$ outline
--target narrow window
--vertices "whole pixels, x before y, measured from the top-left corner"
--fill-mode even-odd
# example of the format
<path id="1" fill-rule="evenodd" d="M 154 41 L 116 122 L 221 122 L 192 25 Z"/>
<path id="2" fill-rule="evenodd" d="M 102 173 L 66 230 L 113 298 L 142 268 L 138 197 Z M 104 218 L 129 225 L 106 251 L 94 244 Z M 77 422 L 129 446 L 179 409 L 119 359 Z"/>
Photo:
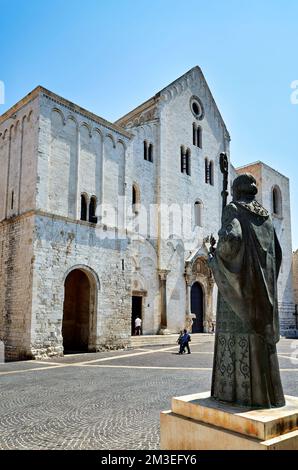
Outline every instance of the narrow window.
<path id="1" fill-rule="evenodd" d="M 147 141 L 144 141 L 144 160 L 148 160 L 148 146 Z"/>
<path id="2" fill-rule="evenodd" d="M 197 136 L 196 137 L 196 145 L 200 148 L 202 149 L 202 129 L 199 125 L 196 132 Z"/>
<path id="3" fill-rule="evenodd" d="M 150 143 L 148 149 L 148 161 L 153 162 L 153 145 L 154 144 Z"/>
<path id="4" fill-rule="evenodd" d="M 190 176 L 191 174 L 191 153 L 190 149 L 187 149 L 186 154 L 186 174 Z"/>
<path id="5" fill-rule="evenodd" d="M 88 220 L 87 219 L 87 204 L 86 197 L 83 193 L 81 196 L 81 215 L 80 219 L 84 221 Z"/>
<path id="6" fill-rule="evenodd" d="M 205 183 L 207 183 L 208 185 L 209 181 L 209 163 L 207 158 L 205 158 Z"/>
<path id="7" fill-rule="evenodd" d="M 197 130 L 196 125 L 197 124 L 193 123 L 193 145 L 197 145 Z"/>
<path id="8" fill-rule="evenodd" d="M 214 166 L 213 161 L 210 161 L 209 164 L 209 183 L 210 185 L 214 185 Z"/>
<path id="9" fill-rule="evenodd" d="M 272 191 L 272 210 L 274 215 L 281 216 L 282 214 L 282 201 L 280 188 L 277 186 L 275 186 Z"/>
<path id="10" fill-rule="evenodd" d="M 96 224 L 97 223 L 96 210 L 97 203 L 96 196 L 92 196 L 90 200 L 89 209 L 89 222 Z"/>
<path id="11" fill-rule="evenodd" d="M 14 206 L 14 191 L 12 191 L 11 194 L 11 210 L 13 210 Z"/>
<path id="12" fill-rule="evenodd" d="M 200 201 L 196 201 L 194 207 L 194 212 L 195 226 L 202 226 L 202 204 Z"/>
<path id="13" fill-rule="evenodd" d="M 183 146 L 181 146 L 180 151 L 181 167 L 181 172 L 183 173 L 185 171 L 186 167 L 186 160 L 185 162 L 186 158 L 185 153 Z"/>
<path id="14" fill-rule="evenodd" d="M 135 183 L 132 187 L 132 211 L 137 214 L 138 212 L 138 205 L 140 202 L 140 197 L 139 190 L 136 184 Z"/>

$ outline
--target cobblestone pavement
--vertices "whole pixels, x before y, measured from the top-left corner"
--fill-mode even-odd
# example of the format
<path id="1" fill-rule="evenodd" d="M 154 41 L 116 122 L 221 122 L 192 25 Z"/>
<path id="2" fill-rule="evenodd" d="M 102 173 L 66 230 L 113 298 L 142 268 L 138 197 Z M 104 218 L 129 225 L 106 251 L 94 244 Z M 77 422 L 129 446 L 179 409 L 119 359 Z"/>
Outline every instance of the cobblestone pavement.
<path id="1" fill-rule="evenodd" d="M 147 449 L 159 449 L 159 412 L 171 408 L 171 397 L 204 391 L 210 389 L 210 383 L 213 353 L 213 337 L 202 337 L 197 344 L 191 343 L 192 355 L 177 356 L 177 346 L 162 347 L 158 346 L 131 350 L 67 356 L 57 359 L 0 364 L 0 449 Z M 285 394 L 298 395 L 298 341 L 282 339 L 279 344 L 279 358 Z"/>

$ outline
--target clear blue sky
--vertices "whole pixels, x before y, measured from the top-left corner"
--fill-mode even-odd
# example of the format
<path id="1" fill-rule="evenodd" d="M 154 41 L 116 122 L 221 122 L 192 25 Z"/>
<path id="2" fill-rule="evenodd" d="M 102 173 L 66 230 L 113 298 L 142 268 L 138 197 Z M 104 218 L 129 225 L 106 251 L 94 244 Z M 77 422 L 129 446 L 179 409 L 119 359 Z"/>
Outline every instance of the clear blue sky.
<path id="1" fill-rule="evenodd" d="M 0 78 L 6 85 L 6 103 L 0 106 L 0 114 L 39 84 L 111 121 L 115 120 L 151 96 L 195 65 L 199 65 L 202 69 L 232 137 L 231 146 L 232 161 L 237 166 L 260 159 L 290 178 L 292 210 L 293 248 L 298 248 L 298 216 L 297 212 L 298 194 L 298 105 L 290 104 L 291 82 L 298 79 L 298 0 L 236 1 L 160 0 L 0 0 L 0 33 L 1 45 Z"/>

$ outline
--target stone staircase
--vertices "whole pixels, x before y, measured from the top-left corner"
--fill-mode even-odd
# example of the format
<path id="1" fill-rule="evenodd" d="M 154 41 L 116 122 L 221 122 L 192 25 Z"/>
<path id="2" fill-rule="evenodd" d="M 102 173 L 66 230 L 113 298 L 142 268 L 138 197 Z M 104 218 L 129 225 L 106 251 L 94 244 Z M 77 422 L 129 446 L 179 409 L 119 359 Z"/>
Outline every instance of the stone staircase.
<path id="1" fill-rule="evenodd" d="M 152 346 L 157 345 L 161 346 L 176 345 L 179 334 L 172 334 L 168 335 L 149 335 L 131 336 L 131 347 L 136 348 L 140 348 L 146 346 Z M 215 334 L 203 333 L 197 333 L 195 334 L 191 334 L 191 344 L 196 344 L 212 340 Z"/>

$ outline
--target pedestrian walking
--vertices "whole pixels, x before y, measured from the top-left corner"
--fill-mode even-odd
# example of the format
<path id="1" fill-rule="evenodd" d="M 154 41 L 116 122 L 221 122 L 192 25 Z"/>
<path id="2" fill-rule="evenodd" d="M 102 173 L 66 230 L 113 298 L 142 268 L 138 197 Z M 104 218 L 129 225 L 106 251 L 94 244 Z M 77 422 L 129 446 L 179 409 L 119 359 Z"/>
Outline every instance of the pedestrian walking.
<path id="1" fill-rule="evenodd" d="M 189 343 L 191 340 L 190 334 L 188 333 L 186 329 L 184 329 L 183 332 L 183 334 L 180 340 L 180 347 L 179 354 L 183 354 L 185 351 L 185 347 L 187 350 L 189 355 L 191 353 L 189 345 Z"/>

